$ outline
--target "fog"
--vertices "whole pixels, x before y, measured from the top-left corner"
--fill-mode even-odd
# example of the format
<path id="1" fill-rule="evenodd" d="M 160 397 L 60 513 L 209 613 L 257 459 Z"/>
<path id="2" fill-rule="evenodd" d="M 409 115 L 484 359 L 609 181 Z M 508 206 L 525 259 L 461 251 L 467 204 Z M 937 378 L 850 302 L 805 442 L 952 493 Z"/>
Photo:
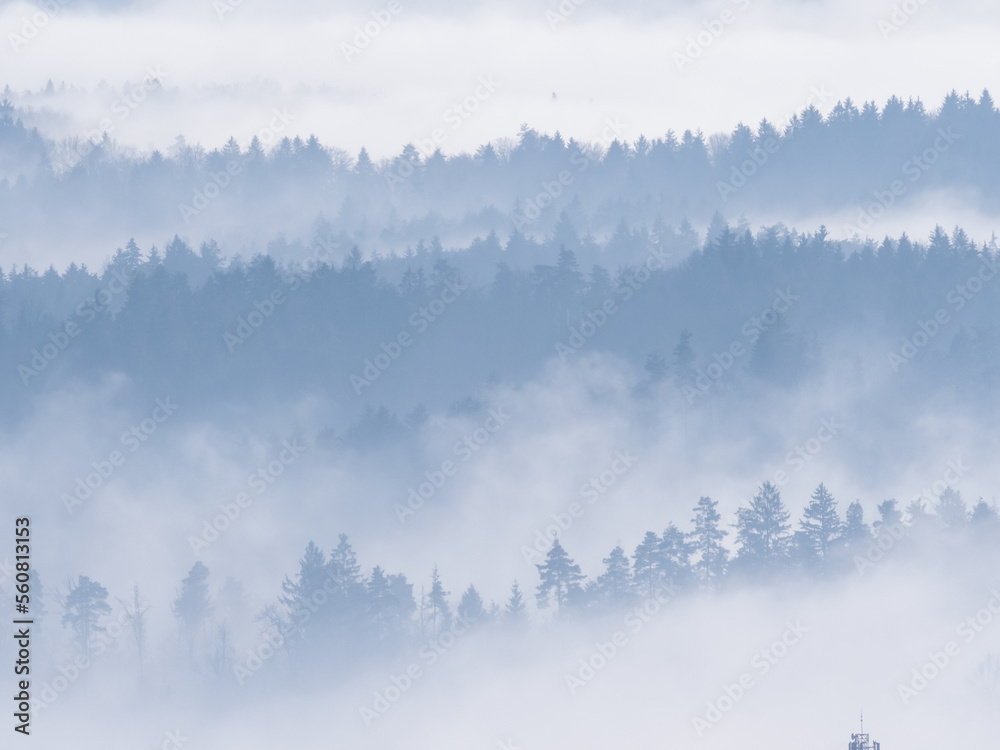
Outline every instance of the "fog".
<path id="1" fill-rule="evenodd" d="M 295 116 L 288 135 L 315 135 L 355 154 L 363 145 L 376 156 L 396 155 L 406 143 L 429 135 L 450 107 L 472 93 L 479 75 L 493 75 L 500 84 L 497 93 L 440 146 L 445 153 L 468 151 L 487 141 L 512 135 L 524 121 L 538 129 L 590 141 L 606 116 L 626 121 L 632 137 L 690 128 L 710 133 L 730 130 L 739 122 L 777 121 L 801 109 L 812 88 L 825 87 L 835 96 L 882 102 L 894 95 L 938 102 L 953 88 L 977 92 L 991 85 L 999 54 L 991 42 L 999 21 L 984 2 L 916 3 L 917 10 L 894 19 L 892 3 L 758 1 L 656 5 L 595 2 L 505 5 L 503 11 L 479 4 L 447 5 L 399 2 L 399 13 L 389 13 L 386 4 L 365 3 L 346 12 L 318 3 L 267 4 L 221 2 L 135 3 L 110 13 L 85 4 L 65 3 L 26 44 L 1 46 L 6 82 L 16 92 L 42 89 L 48 81 L 93 92 L 102 81 L 113 87 L 140 80 L 149 66 L 158 67 L 175 96 L 142 104 L 113 134 L 119 142 L 141 148 L 168 148 L 177 135 L 210 148 L 233 135 L 244 144 L 266 124 L 271 107 L 288 107 Z M 68 95 L 29 101 L 41 120 L 53 123 L 52 135 L 70 137 L 95 129 L 103 116 L 97 95 L 82 107 Z M 391 18 L 357 55 L 341 50 L 372 17 L 370 13 L 388 13 Z M 13 34 L 38 6 L 14 2 L 0 9 L 0 28 Z M 684 50 L 714 20 L 723 30 L 706 44 Z M 75 54 L 77 39 L 87 39 L 88 54 Z M 732 14 L 730 23 L 718 22 L 723 10 Z"/>
<path id="2" fill-rule="evenodd" d="M 258 3 L 248 0 L 17 0 L 0 5 L 0 512 L 7 540 L 0 549 L 0 691 L 9 696 L 3 730 L 31 748 L 594 748 L 842 750 L 992 749 L 1000 726 L 1000 471 L 994 458 L 1000 401 L 1000 215 L 997 14 L 986 2 L 740 0 L 511 2 Z"/>

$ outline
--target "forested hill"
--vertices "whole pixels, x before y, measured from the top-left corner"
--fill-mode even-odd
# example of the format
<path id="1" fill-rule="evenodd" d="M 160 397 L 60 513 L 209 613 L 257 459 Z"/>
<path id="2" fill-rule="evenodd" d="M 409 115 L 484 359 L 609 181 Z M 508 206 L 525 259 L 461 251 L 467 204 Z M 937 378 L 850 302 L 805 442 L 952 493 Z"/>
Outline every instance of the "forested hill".
<path id="1" fill-rule="evenodd" d="M 704 246 L 688 251 L 692 238 L 665 228 L 661 234 L 623 230 L 603 247 L 569 233 L 540 245 L 516 234 L 503 245 L 493 235 L 457 252 L 422 246 L 405 257 L 365 261 L 355 248 L 343 262 L 326 262 L 332 243 L 319 237 L 305 265 L 283 267 L 266 255 L 221 265 L 218 246 L 205 244 L 197 254 L 177 238 L 162 253 L 129 243 L 99 276 L 75 264 L 62 274 L 19 268 L 3 275 L 2 384 L 4 410 L 9 417 L 39 396 L 81 379 L 96 382 L 110 373 L 123 373 L 142 391 L 164 389 L 191 404 L 236 404 L 262 388 L 285 400 L 318 393 L 339 404 L 347 425 L 367 407 L 385 406 L 402 416 L 420 405 L 439 409 L 474 393 L 483 382 L 524 382 L 551 361 L 571 362 L 604 351 L 630 362 L 642 387 L 678 394 L 693 409 L 731 393 L 743 397 L 759 389 L 807 389 L 831 373 L 894 398 L 924 397 L 943 387 L 981 416 L 995 409 L 998 363 L 995 342 L 1000 290 L 996 281 L 997 244 L 975 245 L 960 229 L 915 242 L 905 236 L 878 244 L 846 245 L 829 241 L 821 231 L 811 235 L 791 234 L 779 226 L 753 235 L 724 228 Z M 577 253 L 600 263 L 580 264 Z"/>
<path id="2" fill-rule="evenodd" d="M 244 143 L 195 145 L 181 139 L 166 153 L 121 147 L 100 127 L 58 143 L 30 125 L 54 93 L 15 93 L 8 88 L 0 112 L 0 226 L 9 248 L 37 249 L 56 241 L 119 242 L 141 226 L 150 242 L 179 233 L 197 244 L 208 238 L 244 243 L 257 249 L 280 232 L 306 237 L 319 219 L 349 236 L 366 251 L 392 252 L 437 235 L 447 244 L 464 244 L 493 230 L 505 238 L 513 229 L 541 238 L 552 232 L 564 210 L 579 232 L 605 239 L 624 221 L 630 229 L 652 226 L 657 219 L 678 226 L 684 218 L 702 227 L 718 209 L 733 221 L 741 214 L 778 216 L 784 220 L 837 212 L 836 236 L 879 235 L 876 221 L 888 212 L 946 194 L 966 210 L 993 211 L 999 199 L 992 166 L 1000 161 L 1000 112 L 986 90 L 978 98 L 952 92 L 936 110 L 894 97 L 884 104 L 836 101 L 828 91 L 814 90 L 801 110 L 780 121 L 738 126 L 729 134 L 677 133 L 641 134 L 610 113 L 585 143 L 525 127 L 514 137 L 483 144 L 476 152 L 443 156 L 432 143 L 416 141 L 391 158 L 374 161 L 365 150 L 353 155 L 314 138 L 287 137 L 277 125 Z M 154 80 L 147 85 L 149 99 L 170 95 Z"/>

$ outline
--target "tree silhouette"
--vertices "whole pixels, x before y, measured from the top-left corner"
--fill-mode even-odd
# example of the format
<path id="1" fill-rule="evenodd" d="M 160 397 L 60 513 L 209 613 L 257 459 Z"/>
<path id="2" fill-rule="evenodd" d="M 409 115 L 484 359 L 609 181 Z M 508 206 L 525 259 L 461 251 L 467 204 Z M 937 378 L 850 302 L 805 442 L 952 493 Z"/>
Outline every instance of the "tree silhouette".
<path id="1" fill-rule="evenodd" d="M 92 638 L 95 634 L 104 632 L 105 628 L 100 625 L 100 619 L 112 612 L 108 602 L 108 592 L 103 586 L 85 576 L 80 576 L 76 582 L 69 582 L 68 592 L 62 602 L 63 611 L 62 624 L 70 626 L 73 630 L 77 641 L 86 658 L 90 659 Z"/>
<path id="2" fill-rule="evenodd" d="M 180 625 L 181 634 L 187 645 L 189 660 L 193 661 L 196 643 L 203 627 L 206 623 L 213 610 L 210 600 L 208 583 L 209 569 L 198 560 L 181 583 L 179 594 L 173 604 L 172 610 Z"/>
<path id="3" fill-rule="evenodd" d="M 721 516 L 717 509 L 718 503 L 703 495 L 695 508 L 695 516 L 692 520 L 695 530 L 691 533 L 694 553 L 697 557 L 694 568 L 702 587 L 713 588 L 724 573 L 729 555 L 728 550 L 722 545 L 722 541 L 729 533 L 720 527 Z"/>
<path id="4" fill-rule="evenodd" d="M 746 508 L 738 508 L 736 526 L 737 532 L 736 541 L 739 546 L 737 560 L 743 568 L 756 572 L 775 572 L 783 567 L 788 556 L 791 538 L 789 520 L 790 516 L 781 499 L 779 491 L 771 482 L 765 481 Z"/>
<path id="5" fill-rule="evenodd" d="M 567 554 L 557 538 L 548 552 L 544 564 L 536 565 L 541 579 L 536 592 L 536 599 L 540 609 L 546 609 L 554 600 L 557 613 L 562 613 L 564 609 L 582 594 L 581 582 L 585 579 L 579 567 Z"/>

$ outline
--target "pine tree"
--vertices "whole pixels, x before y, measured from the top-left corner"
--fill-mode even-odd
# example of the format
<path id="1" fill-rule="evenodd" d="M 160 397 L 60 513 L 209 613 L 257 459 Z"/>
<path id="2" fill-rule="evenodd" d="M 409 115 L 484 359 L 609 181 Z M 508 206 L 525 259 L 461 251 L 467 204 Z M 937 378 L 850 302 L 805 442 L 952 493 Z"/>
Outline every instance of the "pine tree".
<path id="1" fill-rule="evenodd" d="M 695 378 L 695 355 L 690 343 L 693 337 L 690 331 L 685 329 L 681 332 L 679 342 L 673 350 L 673 373 L 676 385 L 680 387 L 691 384 Z"/>
<path id="2" fill-rule="evenodd" d="M 424 607 L 430 610 L 429 616 L 431 633 L 432 638 L 450 627 L 452 617 L 446 597 L 451 593 L 444 590 L 440 578 L 437 566 L 435 564 L 432 569 L 431 590 L 424 599 Z M 421 622 L 423 626 L 424 621 L 422 609 Z"/>
<path id="3" fill-rule="evenodd" d="M 322 629 L 321 623 L 326 619 L 321 612 L 319 617 L 314 616 L 321 610 L 326 610 L 328 602 L 325 594 L 321 594 L 329 579 L 329 574 L 324 552 L 311 540 L 306 547 L 304 555 L 299 561 L 299 571 L 294 581 L 286 576 L 281 586 L 283 592 L 278 601 L 284 606 L 287 621 L 291 626 L 287 636 L 289 643 L 310 639 Z"/>
<path id="4" fill-rule="evenodd" d="M 374 165 L 366 149 L 363 146 L 359 153 L 355 166 L 355 171 L 358 175 L 367 176 L 373 174 L 375 170 Z"/>
<path id="5" fill-rule="evenodd" d="M 801 531 L 805 538 L 810 556 L 821 569 L 826 569 L 836 539 L 841 535 L 843 525 L 837 512 L 836 502 L 822 482 L 811 496 L 812 501 L 805 509 L 800 523 Z"/>
<path id="6" fill-rule="evenodd" d="M 208 583 L 209 569 L 198 560 L 181 583 L 181 588 L 177 598 L 173 604 L 173 613 L 179 622 L 182 635 L 187 642 L 189 659 L 193 659 L 196 641 L 203 626 L 212 612 L 213 608 L 210 602 Z"/>
<path id="7" fill-rule="evenodd" d="M 695 575 L 689 561 L 695 546 L 688 541 L 687 536 L 672 522 L 664 531 L 660 538 L 655 561 L 659 581 L 672 584 L 678 587 L 684 587 L 690 584 Z"/>
<path id="8" fill-rule="evenodd" d="M 547 555 L 544 563 L 537 566 L 541 580 L 536 592 L 536 599 L 540 609 L 547 608 L 554 599 L 557 611 L 561 613 L 565 607 L 579 598 L 582 593 L 581 583 L 584 579 L 579 567 L 567 554 L 557 538 Z"/>
<path id="9" fill-rule="evenodd" d="M 960 493 L 951 487 L 947 487 L 940 496 L 936 512 L 939 521 L 946 529 L 959 530 L 964 528 L 968 525 L 970 516 L 965 502 Z"/>
<path id="10" fill-rule="evenodd" d="M 904 515 L 910 526 L 914 531 L 919 533 L 926 532 L 933 524 L 934 519 L 928 511 L 923 499 L 915 498 L 905 508 Z"/>
<path id="11" fill-rule="evenodd" d="M 873 524 L 875 534 L 879 538 L 889 533 L 892 528 L 902 524 L 903 516 L 899 510 L 895 499 L 887 499 L 877 506 L 880 516 Z"/>
<path id="12" fill-rule="evenodd" d="M 606 567 L 605 572 L 598 577 L 596 582 L 599 600 L 603 606 L 614 608 L 625 606 L 633 600 L 633 585 L 631 569 L 627 556 L 621 546 L 616 546 L 607 558 L 602 560 Z"/>
<path id="13" fill-rule="evenodd" d="M 346 534 L 340 533 L 337 547 L 331 551 L 327 565 L 327 576 L 335 581 L 335 593 L 331 596 L 327 616 L 339 633 L 340 647 L 347 648 L 353 636 L 349 629 L 362 619 L 367 606 L 365 587 L 362 574 L 353 549 Z"/>
<path id="14" fill-rule="evenodd" d="M 346 534 L 340 533 L 338 545 L 331 553 L 328 565 L 335 579 L 339 581 L 346 588 L 357 586 L 361 583 L 361 569 L 357 561 L 355 553 Z"/>
<path id="15" fill-rule="evenodd" d="M 580 271 L 578 262 L 575 253 L 562 246 L 560 249 L 555 270 L 555 284 L 559 301 L 564 306 L 572 303 L 585 286 L 583 275 Z"/>
<path id="16" fill-rule="evenodd" d="M 855 501 L 849 505 L 846 514 L 846 522 L 843 529 L 842 537 L 845 542 L 850 545 L 870 541 L 872 531 L 864 519 L 864 509 L 859 501 Z"/>
<path id="17" fill-rule="evenodd" d="M 527 624 L 527 614 L 525 602 L 517 581 L 515 580 L 512 585 L 510 597 L 508 599 L 503 614 L 504 623 L 510 627 L 516 628 L 520 628 Z"/>
<path id="18" fill-rule="evenodd" d="M 791 539 L 789 522 L 790 516 L 781 499 L 779 491 L 771 482 L 765 481 L 751 500 L 749 507 L 738 509 L 736 522 L 738 551 L 737 559 L 744 568 L 756 572 L 775 572 L 784 568 L 787 561 Z"/>
<path id="19" fill-rule="evenodd" d="M 486 612 L 482 598 L 474 586 L 471 584 L 463 594 L 457 609 L 458 616 L 469 623 L 482 623 L 486 618 Z"/>
<path id="20" fill-rule="evenodd" d="M 1000 514 L 995 505 L 989 505 L 981 497 L 971 512 L 970 522 L 973 526 L 987 528 L 996 528 L 1000 523 Z"/>
<path id="21" fill-rule="evenodd" d="M 377 641 L 385 640 L 388 636 L 393 597 L 390 587 L 389 580 L 380 566 L 376 566 L 373 570 L 371 575 L 365 583 L 368 617 L 374 624 L 374 633 Z"/>
<path id="22" fill-rule="evenodd" d="M 63 611 L 62 624 L 71 626 L 85 658 L 90 658 L 91 641 L 94 634 L 104 632 L 105 628 L 99 624 L 102 617 L 111 613 L 111 609 L 107 601 L 109 593 L 103 586 L 85 576 L 80 576 L 76 583 L 70 582 L 68 592 L 62 603 Z"/>
<path id="23" fill-rule="evenodd" d="M 729 553 L 721 542 L 728 532 L 720 528 L 721 515 L 717 511 L 718 502 L 702 496 L 695 508 L 695 516 L 692 520 L 694 531 L 690 533 L 693 540 L 693 550 L 697 558 L 695 565 L 695 571 L 702 586 L 708 588 L 714 587 L 725 571 Z"/>
<path id="24" fill-rule="evenodd" d="M 660 541 L 659 537 L 653 532 L 647 531 L 642 540 L 637 546 L 633 554 L 635 583 L 641 595 L 647 599 L 651 598 L 660 580 L 660 568 L 658 564 Z"/>
<path id="25" fill-rule="evenodd" d="M 409 583 L 404 574 L 387 575 L 388 588 L 391 594 L 391 606 L 390 611 L 392 615 L 393 629 L 396 645 L 401 646 L 409 636 L 412 623 L 412 617 L 418 608 L 413 593 L 413 584 Z"/>

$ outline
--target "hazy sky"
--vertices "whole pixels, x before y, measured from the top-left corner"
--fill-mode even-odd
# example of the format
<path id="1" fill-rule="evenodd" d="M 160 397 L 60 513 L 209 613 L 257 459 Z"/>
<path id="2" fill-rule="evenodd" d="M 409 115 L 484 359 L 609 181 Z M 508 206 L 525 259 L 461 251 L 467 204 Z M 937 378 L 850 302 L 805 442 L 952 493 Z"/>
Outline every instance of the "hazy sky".
<path id="1" fill-rule="evenodd" d="M 0 57 L 5 81 L 17 92 L 44 87 L 48 79 L 92 92 L 103 80 L 110 87 L 141 83 L 148 70 L 158 70 L 167 92 L 133 103 L 125 117 L 113 111 L 115 93 L 19 99 L 38 112 L 37 122 L 53 135 L 78 135 L 96 129 L 103 117 L 111 117 L 118 141 L 142 147 L 169 145 L 178 133 L 212 148 L 233 134 L 243 143 L 272 124 L 274 108 L 291 116 L 279 135 L 316 133 L 327 143 L 355 152 L 364 144 L 376 155 L 396 154 L 405 143 L 445 131 L 438 143 L 446 153 L 471 149 L 492 138 L 515 135 L 521 123 L 585 140 L 597 140 L 608 118 L 619 118 L 627 139 L 679 129 L 727 130 L 740 121 L 779 120 L 813 102 L 825 112 L 841 97 L 884 102 L 890 95 L 919 96 L 934 108 L 951 88 L 976 93 L 995 84 L 1000 52 L 995 44 L 1000 18 L 992 4 L 962 0 L 948 3 L 912 0 L 910 16 L 886 0 L 823 2 L 747 0 L 670 4 L 669 10 L 642 11 L 590 0 L 494 7 L 398 2 L 357 4 L 349 13 L 317 3 L 265 4 L 251 0 L 208 0 L 131 4 L 110 14 L 70 0 L 54 14 L 19 1 L 0 6 Z M 367 23 L 374 37 L 354 39 Z"/>

